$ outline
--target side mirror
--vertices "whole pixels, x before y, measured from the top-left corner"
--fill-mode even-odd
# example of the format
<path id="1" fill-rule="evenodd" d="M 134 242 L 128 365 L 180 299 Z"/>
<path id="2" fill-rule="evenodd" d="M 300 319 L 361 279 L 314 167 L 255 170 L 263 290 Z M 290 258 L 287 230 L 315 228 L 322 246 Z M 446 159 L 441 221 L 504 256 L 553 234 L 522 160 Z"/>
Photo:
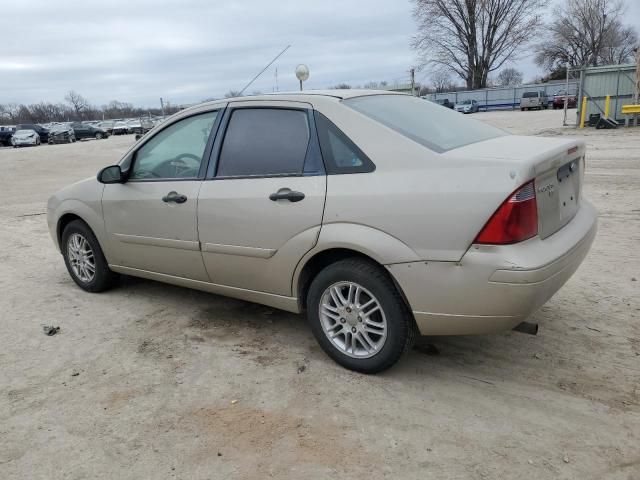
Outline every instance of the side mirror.
<path id="1" fill-rule="evenodd" d="M 114 165 L 103 168 L 97 175 L 97 180 L 101 183 L 105 184 L 109 184 L 124 183 L 126 179 L 125 178 L 121 169 L 120 165 Z"/>

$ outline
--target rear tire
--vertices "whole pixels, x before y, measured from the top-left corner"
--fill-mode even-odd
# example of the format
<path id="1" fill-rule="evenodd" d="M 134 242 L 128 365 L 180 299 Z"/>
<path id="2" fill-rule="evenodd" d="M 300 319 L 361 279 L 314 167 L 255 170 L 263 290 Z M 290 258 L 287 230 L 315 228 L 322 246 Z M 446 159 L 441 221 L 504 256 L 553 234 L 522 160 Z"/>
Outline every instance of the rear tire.
<path id="1" fill-rule="evenodd" d="M 71 277 L 78 286 L 86 291 L 94 293 L 101 292 L 111 288 L 117 277 L 110 269 L 97 239 L 87 224 L 80 220 L 74 220 L 64 228 L 61 238 L 61 249 L 67 269 Z"/>
<path id="2" fill-rule="evenodd" d="M 364 373 L 376 373 L 387 369 L 396 363 L 404 353 L 410 350 L 416 335 L 415 323 L 408 308 L 393 282 L 382 268 L 372 262 L 356 258 L 348 258 L 329 265 L 316 276 L 310 285 L 307 297 L 307 314 L 311 329 L 322 349 L 337 363 L 348 369 Z"/>

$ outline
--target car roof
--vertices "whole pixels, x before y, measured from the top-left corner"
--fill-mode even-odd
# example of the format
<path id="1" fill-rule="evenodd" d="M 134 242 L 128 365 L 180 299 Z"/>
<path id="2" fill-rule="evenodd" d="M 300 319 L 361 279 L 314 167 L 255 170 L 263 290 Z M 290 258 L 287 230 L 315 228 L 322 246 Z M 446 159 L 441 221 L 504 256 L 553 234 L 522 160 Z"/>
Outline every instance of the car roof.
<path id="1" fill-rule="evenodd" d="M 236 97 L 215 100 L 192 106 L 182 111 L 188 111 L 196 109 L 200 109 L 221 104 L 251 101 L 271 101 L 275 100 L 305 102 L 317 101 L 320 98 L 330 101 L 337 101 L 350 98 L 366 96 L 381 95 L 408 95 L 403 93 L 384 90 L 362 89 L 327 89 L 323 90 L 314 90 L 283 92 L 277 92 L 265 94 Z"/>

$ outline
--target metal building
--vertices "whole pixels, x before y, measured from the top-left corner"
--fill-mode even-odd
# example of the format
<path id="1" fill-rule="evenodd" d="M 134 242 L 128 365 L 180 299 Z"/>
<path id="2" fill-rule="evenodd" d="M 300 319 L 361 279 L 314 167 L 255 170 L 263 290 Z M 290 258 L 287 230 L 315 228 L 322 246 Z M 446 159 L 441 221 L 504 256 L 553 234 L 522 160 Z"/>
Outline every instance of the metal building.
<path id="1" fill-rule="evenodd" d="M 625 117 L 621 112 L 622 105 L 634 104 L 634 100 L 636 76 L 636 64 L 631 64 L 586 67 L 573 72 L 579 76 L 578 97 L 578 107 L 577 118 L 580 118 L 581 101 L 583 96 L 587 96 L 586 120 L 592 114 L 599 114 L 604 116 L 606 95 L 611 95 L 609 117 L 623 123 Z"/>

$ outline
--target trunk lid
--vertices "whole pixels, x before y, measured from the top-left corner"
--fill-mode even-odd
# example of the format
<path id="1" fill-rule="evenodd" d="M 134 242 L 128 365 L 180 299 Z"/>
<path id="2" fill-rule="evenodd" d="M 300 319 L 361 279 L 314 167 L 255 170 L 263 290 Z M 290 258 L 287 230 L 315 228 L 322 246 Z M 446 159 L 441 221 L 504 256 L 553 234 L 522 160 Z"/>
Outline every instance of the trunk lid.
<path id="1" fill-rule="evenodd" d="M 585 163 L 585 144 L 582 140 L 508 135 L 469 145 L 447 152 L 445 156 L 487 160 L 504 163 L 505 173 L 514 180 L 513 190 L 533 179 L 535 186 L 538 214 L 538 235 L 543 239 L 558 231 L 572 219 L 579 209 Z M 505 192 L 505 197 L 511 192 Z"/>

